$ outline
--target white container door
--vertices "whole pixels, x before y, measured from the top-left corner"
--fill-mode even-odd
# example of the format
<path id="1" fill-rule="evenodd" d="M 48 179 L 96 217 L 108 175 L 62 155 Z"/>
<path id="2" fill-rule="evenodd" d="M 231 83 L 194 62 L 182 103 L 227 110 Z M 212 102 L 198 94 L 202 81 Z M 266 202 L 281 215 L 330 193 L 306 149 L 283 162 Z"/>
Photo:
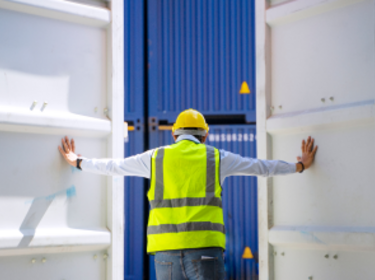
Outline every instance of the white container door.
<path id="1" fill-rule="evenodd" d="M 64 136 L 75 137 L 76 151 L 86 157 L 123 157 L 123 120 L 122 55 L 113 51 L 113 43 L 117 40 L 117 49 L 121 52 L 122 40 L 121 22 L 118 36 L 112 30 L 118 19 L 109 10 L 63 1 L 40 1 L 32 5 L 27 1 L 16 4 L 0 0 L 0 189 L 0 263 L 1 279 L 13 280 L 24 279 L 99 279 L 122 279 L 123 178 L 109 178 L 82 172 L 66 163 L 57 148 Z M 109 22 L 112 15 L 114 22 Z M 114 63 L 115 58 L 121 62 Z"/>
<path id="2" fill-rule="evenodd" d="M 257 0 L 257 112 L 258 154 L 259 158 L 278 159 L 294 162 L 300 153 L 301 140 L 310 135 L 315 138 L 319 147 L 314 165 L 302 174 L 259 180 L 260 274 L 260 279 L 292 280 L 303 279 L 335 279 L 346 280 L 357 279 L 366 280 L 375 278 L 375 209 L 374 166 L 375 150 L 374 102 L 375 96 L 375 1 L 337 0 L 322 1 L 318 0 L 274 1 L 266 5 L 265 0 Z"/>

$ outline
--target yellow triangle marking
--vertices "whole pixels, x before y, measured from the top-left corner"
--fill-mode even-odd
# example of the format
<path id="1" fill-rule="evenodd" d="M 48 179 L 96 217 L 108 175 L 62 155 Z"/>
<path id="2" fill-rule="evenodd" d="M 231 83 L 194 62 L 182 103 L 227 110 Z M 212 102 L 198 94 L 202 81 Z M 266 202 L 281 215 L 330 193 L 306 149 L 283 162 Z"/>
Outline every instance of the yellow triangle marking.
<path id="1" fill-rule="evenodd" d="M 248 247 L 245 247 L 242 257 L 244 259 L 252 259 L 254 258 L 252 253 L 250 247 L 246 246 Z"/>
<path id="2" fill-rule="evenodd" d="M 250 92 L 250 90 L 248 84 L 247 85 L 246 81 L 244 81 L 241 86 L 241 88 L 239 92 L 241 94 L 249 94 Z"/>

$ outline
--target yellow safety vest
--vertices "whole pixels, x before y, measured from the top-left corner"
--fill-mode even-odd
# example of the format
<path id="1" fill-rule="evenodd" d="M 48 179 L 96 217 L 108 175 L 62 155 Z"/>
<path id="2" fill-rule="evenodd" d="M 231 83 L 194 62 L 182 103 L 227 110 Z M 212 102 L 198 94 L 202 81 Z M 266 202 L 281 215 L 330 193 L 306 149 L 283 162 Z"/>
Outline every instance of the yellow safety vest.
<path id="1" fill-rule="evenodd" d="M 220 247 L 225 249 L 225 229 L 223 217 L 220 178 L 220 157 L 219 150 L 211 146 L 196 143 L 189 140 L 183 140 L 171 145 L 156 149 L 152 157 L 151 172 L 151 185 L 148 193 L 148 197 L 151 207 L 147 231 L 147 252 L 151 253 L 159 251 L 211 247 Z"/>

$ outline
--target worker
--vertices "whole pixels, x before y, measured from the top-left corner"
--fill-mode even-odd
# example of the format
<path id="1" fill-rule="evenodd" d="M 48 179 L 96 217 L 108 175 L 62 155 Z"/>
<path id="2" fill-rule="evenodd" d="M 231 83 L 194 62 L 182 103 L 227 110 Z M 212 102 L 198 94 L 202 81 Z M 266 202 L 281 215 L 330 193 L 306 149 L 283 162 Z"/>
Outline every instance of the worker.
<path id="1" fill-rule="evenodd" d="M 202 114 L 195 110 L 189 109 L 179 114 L 172 129 L 172 135 L 175 141 L 172 145 L 161 147 L 124 159 L 89 159 L 75 155 L 75 144 L 73 138 L 70 142 L 67 136 L 62 141 L 62 146 L 59 150 L 69 164 L 87 172 L 106 175 L 138 176 L 151 179 L 150 187 L 147 195 L 150 203 L 150 212 L 147 230 L 147 252 L 155 255 L 155 263 L 157 279 L 161 280 L 176 279 L 205 279 L 225 279 L 223 252 L 225 248 L 225 229 L 223 217 L 221 192 L 224 179 L 229 176 L 270 176 L 291 174 L 297 172 L 301 173 L 310 167 L 313 162 L 317 147 L 311 137 L 302 141 L 302 157 L 297 157 L 298 163 L 290 163 L 278 160 L 261 160 L 253 158 L 248 158 L 204 144 L 208 136 L 209 128 Z"/>

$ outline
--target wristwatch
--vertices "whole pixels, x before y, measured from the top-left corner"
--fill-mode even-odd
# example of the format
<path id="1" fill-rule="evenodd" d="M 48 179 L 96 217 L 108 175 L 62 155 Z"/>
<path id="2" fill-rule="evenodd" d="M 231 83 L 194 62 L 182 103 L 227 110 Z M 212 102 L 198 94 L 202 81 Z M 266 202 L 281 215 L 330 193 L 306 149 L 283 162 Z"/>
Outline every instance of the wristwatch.
<path id="1" fill-rule="evenodd" d="M 77 158 L 77 163 L 76 168 L 80 169 L 81 171 L 82 169 L 80 166 L 81 161 L 82 163 L 82 159 L 81 158 Z"/>
<path id="2" fill-rule="evenodd" d="M 303 172 L 305 169 L 304 165 L 301 161 L 297 162 L 300 163 L 302 166 L 302 170 L 298 173 L 303 173 Z"/>

